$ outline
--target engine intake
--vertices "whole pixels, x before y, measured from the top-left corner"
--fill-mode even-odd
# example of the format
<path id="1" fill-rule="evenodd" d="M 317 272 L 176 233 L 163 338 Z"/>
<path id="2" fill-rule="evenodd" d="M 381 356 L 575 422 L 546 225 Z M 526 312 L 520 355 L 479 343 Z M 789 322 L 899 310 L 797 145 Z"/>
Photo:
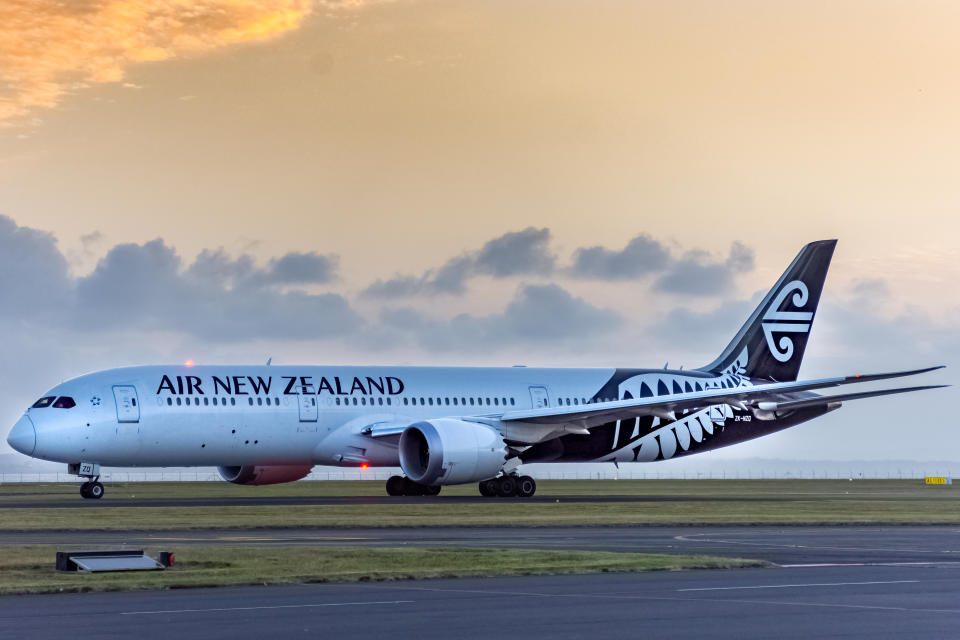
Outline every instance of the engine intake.
<path id="1" fill-rule="evenodd" d="M 302 479 L 310 473 L 313 465 L 245 465 L 243 466 L 224 466 L 218 467 L 219 474 L 227 482 L 244 485 L 264 485 L 291 482 Z"/>
<path id="2" fill-rule="evenodd" d="M 492 478 L 500 472 L 506 460 L 507 448 L 501 435 L 490 427 L 477 423 L 454 419 L 441 418 L 412 424 L 403 431 L 399 444 L 400 464 L 406 476 L 415 482 L 429 486 L 468 483 Z"/>

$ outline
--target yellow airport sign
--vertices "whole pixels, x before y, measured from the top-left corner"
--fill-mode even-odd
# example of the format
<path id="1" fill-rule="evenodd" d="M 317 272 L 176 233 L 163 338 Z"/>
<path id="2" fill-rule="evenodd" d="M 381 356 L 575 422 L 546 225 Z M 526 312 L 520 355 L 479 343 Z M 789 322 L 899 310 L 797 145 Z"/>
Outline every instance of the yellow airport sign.
<path id="1" fill-rule="evenodd" d="M 925 484 L 930 485 L 948 485 L 952 484 L 952 479 L 949 477 L 941 477 L 929 476 L 925 478 Z"/>

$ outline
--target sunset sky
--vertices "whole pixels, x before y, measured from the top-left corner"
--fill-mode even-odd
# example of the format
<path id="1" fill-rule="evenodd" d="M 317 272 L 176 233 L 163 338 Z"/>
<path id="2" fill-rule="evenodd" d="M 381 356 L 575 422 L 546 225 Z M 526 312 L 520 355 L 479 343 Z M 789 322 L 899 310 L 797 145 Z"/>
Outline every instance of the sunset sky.
<path id="1" fill-rule="evenodd" d="M 944 364 L 951 366 L 923 383 L 960 383 L 960 221 L 960 4 L 953 2 L 814 1 L 638 2 L 633 0 L 429 1 L 158 0 L 154 2 L 5 0 L 0 5 L 0 425 L 2 433 L 34 398 L 64 378 L 117 365 L 193 361 L 203 363 L 428 364 L 697 367 L 713 359 L 804 243 L 833 236 L 840 240 L 801 375 L 811 377 Z M 816 422 L 714 455 L 815 459 L 960 459 L 954 389 L 855 403 Z"/>

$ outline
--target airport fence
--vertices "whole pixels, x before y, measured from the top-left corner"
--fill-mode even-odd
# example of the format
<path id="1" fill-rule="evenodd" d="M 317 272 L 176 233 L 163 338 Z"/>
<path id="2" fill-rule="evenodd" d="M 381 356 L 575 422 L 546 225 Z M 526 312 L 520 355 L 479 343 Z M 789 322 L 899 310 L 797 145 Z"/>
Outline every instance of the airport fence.
<path id="1" fill-rule="evenodd" d="M 634 471 L 621 468 L 620 470 L 583 472 L 571 471 L 530 470 L 526 472 L 539 480 L 731 480 L 798 479 L 912 479 L 921 480 L 927 476 L 959 477 L 954 469 L 944 469 L 889 471 L 829 471 L 807 470 L 784 471 L 742 470 L 691 472 L 672 471 L 666 472 Z M 223 481 L 215 470 L 198 471 L 105 471 L 101 476 L 101 480 L 107 482 L 202 482 Z M 385 481 L 389 476 L 401 473 L 399 469 L 380 468 L 367 470 L 353 469 L 315 470 L 301 481 L 346 481 L 369 480 Z M 2 473 L 0 477 L 0 484 L 29 483 L 75 483 L 81 481 L 79 477 L 65 473 Z"/>

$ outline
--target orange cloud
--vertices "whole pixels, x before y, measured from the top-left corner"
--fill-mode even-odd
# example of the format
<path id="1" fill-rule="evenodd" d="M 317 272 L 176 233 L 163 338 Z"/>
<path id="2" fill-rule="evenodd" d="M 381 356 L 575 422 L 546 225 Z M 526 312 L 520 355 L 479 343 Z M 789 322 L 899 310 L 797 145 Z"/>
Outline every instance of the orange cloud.
<path id="1" fill-rule="evenodd" d="M 315 5 L 308 0 L 19 0 L 3 0 L 0 4 L 0 124 L 23 117 L 37 109 L 55 107 L 69 92 L 94 83 L 120 82 L 131 64 L 201 53 L 231 44 L 261 41 L 297 28 Z"/>

